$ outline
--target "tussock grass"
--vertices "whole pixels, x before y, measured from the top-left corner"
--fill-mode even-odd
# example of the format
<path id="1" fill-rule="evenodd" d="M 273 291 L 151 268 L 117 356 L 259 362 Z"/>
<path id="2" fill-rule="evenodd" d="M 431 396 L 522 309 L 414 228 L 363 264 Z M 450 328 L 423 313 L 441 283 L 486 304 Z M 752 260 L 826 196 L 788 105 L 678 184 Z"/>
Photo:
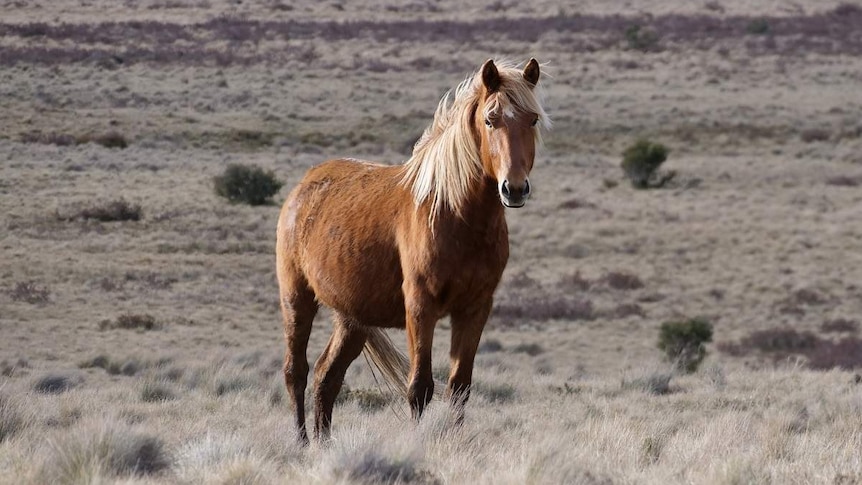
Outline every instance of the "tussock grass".
<path id="1" fill-rule="evenodd" d="M 163 441 L 157 437 L 136 431 L 128 427 L 115 423 L 104 423 L 97 420 L 84 423 L 52 443 L 38 474 L 43 483 L 93 483 L 112 478 L 153 475 L 165 470 L 170 466 L 172 459 Z"/>
<path id="2" fill-rule="evenodd" d="M 68 374 L 47 374 L 37 379 L 33 385 L 33 389 L 37 392 L 45 394 L 59 394 L 67 391 L 79 384 L 82 380 L 80 376 Z"/>
<path id="3" fill-rule="evenodd" d="M 0 390 L 0 443 L 10 439 L 27 427 L 28 423 L 21 401 L 10 396 Z"/>
<path id="4" fill-rule="evenodd" d="M 141 386 L 140 393 L 141 399 L 146 402 L 161 402 L 173 400 L 177 398 L 176 392 L 172 386 L 167 382 L 151 378 L 144 380 Z"/>
<path id="5" fill-rule="evenodd" d="M 0 443 L 10 453 L 0 460 L 11 471 L 14 483 L 57 483 L 138 480 L 189 483 L 447 483 L 468 481 L 502 483 L 618 483 L 732 482 L 736 480 L 779 483 L 833 481 L 862 474 L 862 464 L 854 459 L 862 442 L 853 374 L 780 368 L 766 372 L 713 371 L 673 377 L 673 393 L 659 390 L 670 385 L 660 366 L 629 372 L 621 382 L 608 376 L 585 377 L 575 380 L 553 373 L 537 375 L 526 368 L 478 368 L 464 424 L 458 426 L 447 402 L 435 398 L 420 423 L 413 423 L 401 398 L 371 413 L 358 402 L 360 393 L 350 390 L 351 400 L 335 409 L 332 441 L 302 449 L 294 440 L 289 409 L 282 400 L 274 407 L 267 397 L 281 377 L 260 373 L 268 359 L 246 369 L 247 353 L 188 369 L 176 384 L 159 380 L 157 367 L 142 375 L 54 397 L 17 399 L 14 435 Z M 156 384 L 175 387 L 197 374 L 197 387 L 158 405 L 142 401 L 142 391 Z M 238 375 L 253 385 L 218 396 L 213 391 L 218 381 Z M 48 400 L 61 400 L 59 411 L 76 416 L 63 426 L 47 425 L 59 412 Z M 364 395 L 376 392 L 352 373 Z M 20 405 L 32 401 L 32 420 Z M 652 384 L 652 376 L 661 376 L 662 386 Z"/>

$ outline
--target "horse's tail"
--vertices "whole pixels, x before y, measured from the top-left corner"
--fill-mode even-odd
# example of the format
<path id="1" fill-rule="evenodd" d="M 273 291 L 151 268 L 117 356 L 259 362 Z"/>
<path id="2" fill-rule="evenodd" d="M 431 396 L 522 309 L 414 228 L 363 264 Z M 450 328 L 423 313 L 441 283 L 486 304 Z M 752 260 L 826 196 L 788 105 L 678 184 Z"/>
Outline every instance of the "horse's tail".
<path id="1" fill-rule="evenodd" d="M 407 357 L 397 349 L 385 331 L 381 328 L 372 327 L 367 330 L 368 334 L 364 349 L 366 355 L 380 372 L 390 390 L 406 398 L 407 394 L 407 377 L 410 365 Z"/>

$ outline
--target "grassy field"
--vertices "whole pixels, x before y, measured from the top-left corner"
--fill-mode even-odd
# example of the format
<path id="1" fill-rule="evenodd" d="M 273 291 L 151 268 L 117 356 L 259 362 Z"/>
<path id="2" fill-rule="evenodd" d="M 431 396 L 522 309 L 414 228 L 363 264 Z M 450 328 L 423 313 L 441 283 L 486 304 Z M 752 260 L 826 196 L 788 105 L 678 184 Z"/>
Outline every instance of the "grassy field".
<path id="1" fill-rule="evenodd" d="M 848 3 L 787 4 L 770 2 L 588 1 L 570 7 L 551 2 L 370 2 L 338 3 L 66 0 L 48 3 L 6 2 L 0 22 L 0 465 L 0 483 L 836 483 L 862 483 L 862 341 L 858 336 L 862 309 L 862 187 L 862 8 Z M 296 447 L 280 372 L 283 345 L 274 269 L 275 225 L 280 203 L 308 168 L 331 157 L 350 156 L 396 164 L 405 160 L 442 94 L 491 57 L 525 60 L 532 56 L 542 60 L 547 111 L 555 122 L 531 176 L 535 195 L 523 210 L 508 210 L 512 253 L 477 360 L 476 387 L 463 427 L 454 426 L 446 406 L 436 402 L 420 424 L 410 422 L 407 404 L 380 390 L 363 358 L 351 366 L 335 417 L 331 444 Z M 695 317 L 711 321 L 715 333 L 705 363 L 692 375 L 675 374 L 656 346 L 661 323 Z M 286 182 L 272 206 L 233 205 L 214 195 L 212 179 L 233 163 L 260 165 Z M 663 168 L 678 173 L 663 189 L 633 190 L 619 167 L 622 149 L 641 136 L 664 143 L 672 150 Z M 446 375 L 449 328 L 444 320 L 436 332 L 434 374 Z M 328 314 L 322 311 L 315 324 L 308 358 L 315 360 L 329 336 Z"/>

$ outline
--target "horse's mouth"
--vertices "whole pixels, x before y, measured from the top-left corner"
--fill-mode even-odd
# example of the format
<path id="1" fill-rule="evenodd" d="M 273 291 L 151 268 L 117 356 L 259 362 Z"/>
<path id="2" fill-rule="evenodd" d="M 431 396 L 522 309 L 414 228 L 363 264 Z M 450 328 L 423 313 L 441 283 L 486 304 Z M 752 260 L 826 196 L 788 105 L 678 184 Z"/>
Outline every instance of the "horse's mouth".
<path id="1" fill-rule="evenodd" d="M 524 198 L 518 201 L 508 200 L 502 197 L 501 196 L 501 201 L 504 206 L 508 208 L 521 208 L 525 206 L 527 199 L 528 198 Z"/>

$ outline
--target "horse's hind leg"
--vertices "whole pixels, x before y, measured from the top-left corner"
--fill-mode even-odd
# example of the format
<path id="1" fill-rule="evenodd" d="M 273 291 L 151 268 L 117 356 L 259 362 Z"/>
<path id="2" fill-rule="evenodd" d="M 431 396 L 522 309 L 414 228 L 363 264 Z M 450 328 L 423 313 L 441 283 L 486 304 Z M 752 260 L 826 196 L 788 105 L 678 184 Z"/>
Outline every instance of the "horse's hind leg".
<path id="1" fill-rule="evenodd" d="M 359 326 L 350 322 L 336 312 L 334 317 L 334 330 L 327 346 L 317 362 L 315 368 L 315 439 L 328 439 L 334 402 L 342 386 L 345 375 L 349 366 L 361 353 L 367 337 L 366 332 Z"/>
<path id="2" fill-rule="evenodd" d="M 283 315 L 286 346 L 286 351 L 283 371 L 287 392 L 294 405 L 295 413 L 295 419 L 299 440 L 304 444 L 308 442 L 308 437 L 305 424 L 305 392 L 309 367 L 307 360 L 306 353 L 313 320 L 318 310 L 318 306 L 313 292 L 302 277 L 295 275 L 280 272 L 279 277 L 281 300 L 281 306 Z"/>

